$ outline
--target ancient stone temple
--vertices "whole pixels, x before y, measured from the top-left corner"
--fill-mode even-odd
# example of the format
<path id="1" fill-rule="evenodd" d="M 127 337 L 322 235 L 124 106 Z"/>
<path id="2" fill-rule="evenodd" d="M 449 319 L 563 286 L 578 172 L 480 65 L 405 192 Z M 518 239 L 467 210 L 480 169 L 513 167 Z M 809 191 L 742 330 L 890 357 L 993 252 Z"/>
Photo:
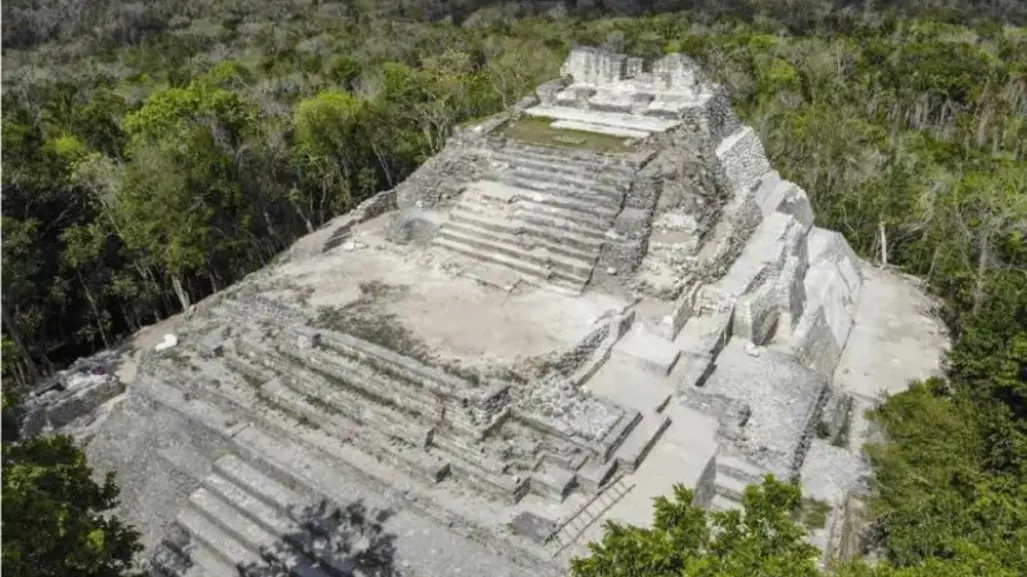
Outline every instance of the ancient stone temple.
<path id="1" fill-rule="evenodd" d="M 128 389 L 128 401 L 89 441 L 92 464 L 120 470 L 127 515 L 143 527 L 155 571 L 167 575 L 351 575 L 559 575 L 608 519 L 647 524 L 653 499 L 680 483 L 696 488 L 696 504 L 711 508 L 736 507 L 745 486 L 767 473 L 804 480 L 808 497 L 829 509 L 810 537 L 829 552 L 840 537 L 846 494 L 860 487 L 867 469 L 858 449 L 867 432 L 860 411 L 873 403 L 856 381 L 882 376 L 853 370 L 846 350 L 888 345 L 870 317 L 860 333 L 860 292 L 885 290 L 839 234 L 816 227 L 806 192 L 771 169 L 758 137 L 731 112 L 727 95 L 684 55 L 651 62 L 589 48 L 572 50 L 561 73 L 513 109 L 456 132 L 444 150 L 395 189 L 381 194 L 294 245 L 284 260 L 203 303 L 177 332 L 179 346 L 148 355 Z"/>

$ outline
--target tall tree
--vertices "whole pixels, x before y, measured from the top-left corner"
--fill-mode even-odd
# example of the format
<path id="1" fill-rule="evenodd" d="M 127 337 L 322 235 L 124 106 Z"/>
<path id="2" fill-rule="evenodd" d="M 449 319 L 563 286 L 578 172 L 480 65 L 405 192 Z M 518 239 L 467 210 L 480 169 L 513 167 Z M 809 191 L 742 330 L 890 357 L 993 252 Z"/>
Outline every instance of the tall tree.
<path id="1" fill-rule="evenodd" d="M 573 577 L 749 577 L 757 575 L 767 577 L 818 577 L 817 560 L 818 550 L 805 541 L 806 531 L 794 519 L 801 503 L 801 495 L 797 486 L 780 482 L 769 475 L 762 485 L 751 486 L 745 490 L 742 510 L 709 513 L 691 503 L 695 493 L 680 485 L 675 486 L 672 498 L 660 497 L 655 500 L 653 528 L 641 528 L 608 522 L 602 542 L 590 544 L 592 556 L 572 561 Z"/>
<path id="2" fill-rule="evenodd" d="M 119 492 L 111 472 L 100 485 L 94 481 L 84 455 L 67 436 L 46 436 L 3 444 L 2 513 L 2 560 L 5 574 L 20 577 L 133 577 L 139 573 L 133 570 L 134 556 L 142 550 L 136 531 L 109 513 L 116 505 Z"/>

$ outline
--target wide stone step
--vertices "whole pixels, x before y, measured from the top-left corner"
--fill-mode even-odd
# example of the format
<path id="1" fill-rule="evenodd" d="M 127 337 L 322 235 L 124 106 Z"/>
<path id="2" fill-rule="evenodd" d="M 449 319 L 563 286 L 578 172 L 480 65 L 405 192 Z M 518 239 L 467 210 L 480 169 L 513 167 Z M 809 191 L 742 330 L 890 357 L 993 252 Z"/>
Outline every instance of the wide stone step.
<path id="1" fill-rule="evenodd" d="M 561 215 L 546 210 L 543 206 L 540 210 L 522 210 L 517 213 L 518 218 L 522 221 L 536 226 L 550 228 L 556 230 L 566 230 L 578 235 L 593 238 L 601 241 L 606 239 L 606 235 L 611 226 L 593 222 L 587 223 L 565 218 Z"/>
<path id="2" fill-rule="evenodd" d="M 522 196 L 535 202 L 547 205 L 557 209 L 568 210 L 608 221 L 612 221 L 621 210 L 621 201 L 623 194 L 615 200 L 585 192 L 575 191 L 545 183 L 529 190 L 530 194 Z M 510 175 L 503 177 L 512 182 L 517 181 L 516 175 Z"/>
<path id="3" fill-rule="evenodd" d="M 742 500 L 745 489 L 751 484 L 743 480 L 734 477 L 722 475 L 718 473 L 714 481 L 715 491 L 718 494 L 723 495 L 731 499 L 739 502 Z"/>
<path id="4" fill-rule="evenodd" d="M 414 446 L 425 446 L 432 426 L 418 423 L 416 419 L 366 397 L 337 382 L 332 382 L 317 371 L 299 371 L 279 381 L 270 382 L 262 388 L 264 393 L 279 398 L 283 402 L 303 409 L 304 414 L 314 414 L 325 415 L 335 421 L 342 417 L 358 425 L 376 430 L 385 435 L 398 438 Z M 350 372 L 347 381 L 373 385 L 368 377 Z M 338 370 L 346 370 L 340 363 Z M 339 358 L 339 363 L 346 362 Z"/>
<path id="5" fill-rule="evenodd" d="M 318 568 L 304 555 L 297 551 L 294 544 L 285 539 L 287 535 L 303 531 L 276 516 L 258 521 L 253 517 L 267 512 L 260 503 L 251 499 L 237 503 L 229 501 L 205 486 L 190 496 L 190 506 L 195 508 L 210 521 L 253 551 L 257 551 L 260 555 L 287 570 L 290 575 L 297 577 L 335 577 Z"/>
<path id="6" fill-rule="evenodd" d="M 601 216 L 557 207 L 545 204 L 529 198 L 521 198 L 516 207 L 516 214 L 539 214 L 553 217 L 577 224 L 582 227 L 604 232 L 612 226 L 614 220 L 614 216 Z"/>
<path id="7" fill-rule="evenodd" d="M 530 251 L 515 245 L 484 240 L 451 228 L 443 227 L 435 240 L 461 246 L 462 251 L 481 260 L 493 260 L 502 264 L 513 263 L 521 263 L 511 267 L 546 280 L 555 277 L 571 281 L 586 283 L 591 272 L 591 265 L 545 251 Z"/>
<path id="8" fill-rule="evenodd" d="M 498 215 L 473 201 L 462 200 L 454 212 L 465 218 L 474 215 L 494 221 L 503 217 L 510 223 L 499 232 L 504 232 L 511 226 L 515 226 L 521 230 L 559 242 L 577 242 L 578 248 L 589 249 L 593 246 L 599 247 L 606 239 L 606 233 L 609 228 L 598 229 L 593 225 L 584 225 L 562 219 L 546 214 L 532 214 L 522 210 L 518 210 L 515 216 L 508 216 Z"/>
<path id="9" fill-rule="evenodd" d="M 540 267 L 499 254 L 492 254 L 484 255 L 466 245 L 443 238 L 438 237 L 434 238 L 434 245 L 448 250 L 458 255 L 480 261 L 492 263 L 506 267 L 522 275 L 522 280 L 537 285 L 553 285 L 558 290 L 567 290 L 573 293 L 580 293 L 587 283 L 580 281 L 562 278 Z"/>
<path id="10" fill-rule="evenodd" d="M 671 423 L 670 418 L 657 412 L 647 412 L 631 431 L 615 453 L 619 468 L 629 473 L 634 472 Z"/>
<path id="11" fill-rule="evenodd" d="M 576 476 L 577 484 L 585 491 L 591 493 L 595 492 L 612 478 L 617 469 L 618 464 L 616 459 L 612 459 L 604 461 L 593 458 L 577 471 Z"/>
<path id="12" fill-rule="evenodd" d="M 602 161 L 578 161 L 547 155 L 543 155 L 521 152 L 486 151 L 485 155 L 491 162 L 501 164 L 513 168 L 521 168 L 543 173 L 588 179 L 590 181 L 620 187 L 628 185 L 634 177 L 634 169 Z"/>
<path id="13" fill-rule="evenodd" d="M 606 203 L 611 207 L 619 207 L 629 187 L 627 184 L 621 185 L 604 184 L 591 179 L 552 174 L 517 167 L 512 169 L 503 171 L 496 171 L 502 179 L 518 183 L 513 186 L 554 193 L 559 196 L 567 196 L 574 195 L 578 197 Z"/>
<path id="14" fill-rule="evenodd" d="M 553 128 L 593 133 L 622 138 L 636 139 L 640 140 L 648 137 L 652 131 L 620 127 L 573 120 L 558 120 L 550 124 Z M 617 111 L 611 110 L 611 112 L 624 112 L 623 110 Z"/>
<path id="15" fill-rule="evenodd" d="M 473 199 L 481 206 L 492 210 L 514 208 L 520 200 L 538 198 L 538 202 L 549 203 L 559 207 L 561 200 L 571 209 L 605 219 L 612 219 L 620 210 L 624 193 L 618 192 L 607 194 L 593 192 L 581 187 L 575 190 L 573 184 L 561 184 L 546 176 L 526 176 L 507 171 L 490 175 L 490 179 L 478 181 L 466 187 L 463 199 Z"/>
<path id="16" fill-rule="evenodd" d="M 593 168 L 602 167 L 609 167 L 626 172 L 637 170 L 639 166 L 639 162 L 631 157 L 598 153 L 580 150 L 568 150 L 564 148 L 551 148 L 523 143 L 508 139 L 504 147 L 504 152 L 511 154 L 521 155 Z"/>
<path id="17" fill-rule="evenodd" d="M 515 142 L 510 142 L 502 149 L 484 149 L 480 152 L 485 158 L 511 165 L 522 163 L 528 163 L 541 167 L 549 167 L 553 170 L 569 174 L 592 175 L 599 173 L 619 181 L 631 180 L 642 164 L 618 155 L 610 155 L 563 149 L 545 148 L 534 147 Z"/>
<path id="18" fill-rule="evenodd" d="M 591 192 L 595 194 L 615 198 L 624 193 L 630 186 L 633 179 L 622 175 L 604 174 L 604 167 L 593 167 L 584 172 L 556 172 L 540 168 L 538 164 L 519 163 L 510 165 L 504 172 L 513 172 L 541 182 L 557 183 L 564 187 Z"/>
<path id="19" fill-rule="evenodd" d="M 439 453 L 450 465 L 453 477 L 474 487 L 479 491 L 509 504 L 515 504 L 529 491 L 528 479 L 517 479 L 512 475 L 508 475 L 500 471 L 490 470 L 476 462 L 474 454 L 455 445 L 448 443 L 443 439 L 437 439 L 433 444 L 433 453 Z"/>
<path id="20" fill-rule="evenodd" d="M 440 229 L 440 236 L 457 242 L 461 242 L 482 251 L 489 252 L 495 252 L 534 263 L 542 267 L 556 271 L 568 278 L 576 278 L 587 279 L 592 270 L 593 262 L 567 257 L 553 252 L 544 247 L 532 249 L 520 246 L 514 238 L 499 239 L 495 238 L 489 239 L 447 224 Z"/>
<path id="21" fill-rule="evenodd" d="M 581 250 L 567 244 L 561 244 L 544 237 L 540 238 L 533 235 L 517 231 L 516 225 L 504 231 L 499 231 L 491 227 L 487 228 L 472 220 L 451 220 L 443 226 L 471 235 L 477 235 L 488 240 L 531 247 L 537 247 L 562 256 L 579 261 L 586 265 L 590 271 L 599 253 L 599 247 L 595 246 L 590 250 Z"/>
<path id="22" fill-rule="evenodd" d="M 333 350 L 329 352 L 316 349 L 298 349 L 294 343 L 280 340 L 277 348 L 292 364 L 284 380 L 291 382 L 306 379 L 325 383 L 331 386 L 318 388 L 315 394 L 326 394 L 328 399 L 337 399 L 336 407 L 343 410 L 346 403 L 351 403 L 361 408 L 375 408 L 379 410 L 366 415 L 372 417 L 378 413 L 396 416 L 391 422 L 415 422 L 419 420 L 425 424 L 437 421 L 443 416 L 436 398 L 422 387 L 405 380 L 393 377 L 377 358 L 371 358 L 368 362 L 347 350 Z M 362 417 L 356 414 L 357 421 Z M 297 386 L 304 385 L 300 381 Z"/>
<path id="23" fill-rule="evenodd" d="M 133 381 L 130 391 L 164 407 L 183 415 L 193 424 L 209 429 L 221 435 L 229 437 L 233 435 L 240 429 L 246 426 L 237 415 L 223 407 L 196 397 L 159 379 L 153 378 L 146 375 L 141 375 Z"/>
<path id="24" fill-rule="evenodd" d="M 265 498 L 255 496 L 252 491 L 267 492 L 258 485 L 278 485 L 275 481 L 254 471 L 259 480 L 257 489 L 248 485 L 239 485 L 230 478 L 218 474 L 212 475 L 206 481 L 207 488 L 246 517 L 272 534 L 279 536 L 280 550 L 292 545 L 308 559 L 297 557 L 290 567 L 297 567 L 313 577 L 319 574 L 304 568 L 309 566 L 307 559 L 314 561 L 315 571 L 322 569 L 334 577 L 351 575 L 353 566 L 334 555 L 332 550 L 319 544 L 324 531 L 329 531 L 328 519 L 334 511 L 330 508 L 319 507 L 313 502 L 295 502 L 290 515 L 283 514 L 282 508 L 276 503 L 268 503 Z"/>
<path id="25" fill-rule="evenodd" d="M 680 121 L 621 113 L 594 111 L 568 107 L 538 105 L 526 110 L 525 113 L 530 116 L 585 123 L 598 126 L 628 129 L 647 132 L 663 132 L 680 125 Z"/>
<path id="26" fill-rule="evenodd" d="M 744 481 L 748 484 L 756 484 L 761 483 L 765 472 L 755 465 L 739 458 L 728 455 L 716 455 L 716 469 L 719 476 L 730 476 Z"/>
<path id="27" fill-rule="evenodd" d="M 238 541 L 230 534 L 221 529 L 193 507 L 188 507 L 176 517 L 176 524 L 188 534 L 199 545 L 208 549 L 215 555 L 220 564 L 232 567 L 259 567 L 270 569 L 265 561 L 255 552 Z"/>
<path id="28" fill-rule="evenodd" d="M 508 214 L 511 210 L 515 213 L 527 209 L 558 213 L 576 221 L 590 226 L 597 221 L 607 226 L 614 220 L 621 208 L 612 201 L 598 200 L 594 197 L 590 199 L 572 195 L 546 185 L 539 185 L 532 189 L 533 183 L 524 181 L 511 173 L 495 175 L 496 181 L 488 183 L 503 188 L 502 196 L 496 196 L 498 192 L 476 189 L 464 195 L 463 200 L 483 211 L 499 215 Z M 579 195 L 588 196 L 580 191 Z"/>
<path id="29" fill-rule="evenodd" d="M 310 496 L 304 495 L 291 489 L 262 473 L 235 455 L 229 454 L 215 461 L 213 469 L 219 477 L 228 480 L 282 515 L 294 520 L 299 519 L 305 509 L 313 501 Z"/>
<path id="30" fill-rule="evenodd" d="M 541 470 L 531 472 L 531 491 L 535 494 L 561 503 L 573 488 L 576 475 L 574 473 L 547 463 Z"/>
<path id="31" fill-rule="evenodd" d="M 575 230 L 561 229 L 538 225 L 518 219 L 499 219 L 493 214 L 483 210 L 471 203 L 461 202 L 450 214 L 451 221 L 465 223 L 480 229 L 509 234 L 524 234 L 536 239 L 547 241 L 550 247 L 565 247 L 577 254 L 598 254 L 603 242 L 603 237 L 593 231 L 589 234 L 583 234 Z M 567 254 L 572 257 L 572 252 Z"/>
<path id="32" fill-rule="evenodd" d="M 289 389 L 283 386 L 269 391 L 266 394 L 282 406 L 330 430 L 336 430 L 345 434 L 348 439 L 368 452 L 372 452 L 395 466 L 401 468 L 409 474 L 429 484 L 438 482 L 446 476 L 449 468 L 447 463 L 423 452 L 427 440 L 423 437 L 410 439 L 418 432 L 410 432 L 411 427 L 406 427 L 401 424 L 394 424 L 388 427 L 381 425 L 372 425 L 362 430 L 340 421 L 339 415 L 332 414 L 313 404 Z M 391 440 L 395 438 L 409 442 L 413 447 L 396 446 Z M 373 427 L 374 431 L 366 430 Z"/>

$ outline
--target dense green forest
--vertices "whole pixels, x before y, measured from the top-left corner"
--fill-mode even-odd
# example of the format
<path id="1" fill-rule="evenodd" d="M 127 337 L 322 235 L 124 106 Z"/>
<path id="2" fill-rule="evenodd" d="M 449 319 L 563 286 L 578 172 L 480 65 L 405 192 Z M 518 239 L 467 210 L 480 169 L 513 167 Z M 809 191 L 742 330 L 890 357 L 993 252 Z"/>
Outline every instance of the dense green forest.
<path id="1" fill-rule="evenodd" d="M 498 111 L 555 74 L 570 45 L 619 39 L 635 54 L 690 53 L 732 91 L 738 113 L 757 129 L 776 168 L 809 192 L 820 226 L 841 231 L 862 255 L 921 276 L 945 304 L 943 314 L 955 341 L 947 375 L 889 400 L 875 415 L 889 442 L 869 449 L 877 473 L 870 546 L 895 576 L 929 567 L 932 575 L 1027 575 L 1027 33 L 1022 2 L 899 2 L 879 12 L 812 0 L 688 2 L 685 11 L 629 17 L 602 15 L 587 18 L 506 3 L 476 10 L 443 2 L 369 10 L 360 1 L 154 4 L 103 2 L 49 3 L 4 2 L 2 272 L 3 381 L 5 393 L 22 391 L 39 377 L 175 312 L 269 263 L 283 248 L 376 191 L 391 188 L 442 147 L 453 125 Z M 430 22 L 420 18 L 458 12 L 460 17 Z"/>

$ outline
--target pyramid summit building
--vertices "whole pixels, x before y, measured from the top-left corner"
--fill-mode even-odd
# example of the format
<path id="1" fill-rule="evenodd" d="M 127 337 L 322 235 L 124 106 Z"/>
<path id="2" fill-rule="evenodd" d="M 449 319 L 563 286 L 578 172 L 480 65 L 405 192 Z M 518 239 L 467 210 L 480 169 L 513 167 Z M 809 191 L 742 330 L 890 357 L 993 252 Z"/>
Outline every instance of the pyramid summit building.
<path id="1" fill-rule="evenodd" d="M 810 525 L 810 539 L 831 555 L 850 539 L 849 496 L 862 490 L 869 471 L 859 449 L 869 433 L 864 417 L 883 382 L 900 387 L 935 370 L 944 340 L 936 322 L 917 310 L 926 299 L 909 281 L 861 263 L 840 234 L 817 227 L 806 192 L 773 171 L 757 135 L 732 113 L 727 95 L 684 55 L 671 55 L 654 62 L 584 47 L 572 50 L 560 73 L 512 109 L 463 129 L 406 181 L 297 242 L 283 260 L 204 302 L 176 328 L 177 346 L 143 355 L 119 402 L 91 427 L 85 447 L 94 468 L 118 470 L 125 516 L 141 528 L 156 574 L 183 576 L 288 575 L 512 576 L 565 574 L 569 557 L 583 555 L 607 518 L 648 525 L 654 499 L 679 482 L 695 489 L 695 503 L 710 510 L 738 507 L 744 487 L 768 474 L 802 481 L 804 493 L 825 518 Z"/>

